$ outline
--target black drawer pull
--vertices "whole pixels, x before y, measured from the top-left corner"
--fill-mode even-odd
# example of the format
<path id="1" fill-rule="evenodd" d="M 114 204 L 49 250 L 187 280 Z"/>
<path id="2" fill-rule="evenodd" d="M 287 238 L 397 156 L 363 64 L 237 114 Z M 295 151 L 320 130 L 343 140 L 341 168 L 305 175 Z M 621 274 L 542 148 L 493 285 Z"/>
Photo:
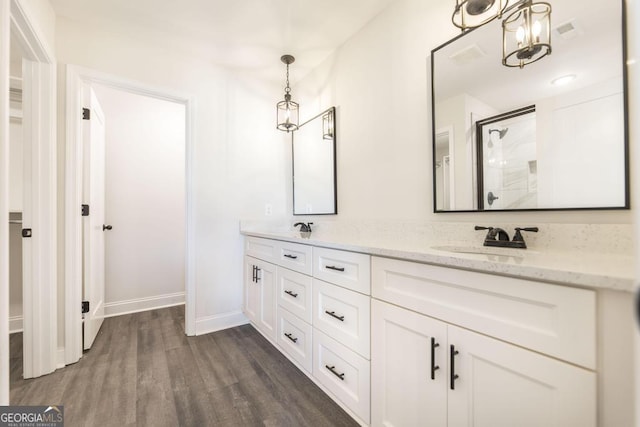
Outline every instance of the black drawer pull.
<path id="1" fill-rule="evenodd" d="M 284 335 L 290 340 L 295 343 L 297 343 L 298 339 L 299 338 L 293 337 L 291 333 L 285 333 Z"/>
<path id="2" fill-rule="evenodd" d="M 431 379 L 435 381 L 435 371 L 439 369 L 439 365 L 435 365 L 435 350 L 440 344 L 436 342 L 434 337 L 432 337 L 431 340 Z"/>
<path id="3" fill-rule="evenodd" d="M 285 257 L 292 259 L 297 259 L 297 256 L 295 255 L 288 254 L 284 254 L 284 258 Z"/>
<path id="4" fill-rule="evenodd" d="M 293 292 L 294 291 L 286 290 L 285 289 L 285 293 L 293 297 L 293 298 L 297 298 L 298 294 Z"/>
<path id="5" fill-rule="evenodd" d="M 454 345 L 450 345 L 450 386 L 451 390 L 455 390 L 455 380 L 459 378 L 459 375 L 455 374 L 455 356 L 460 353 L 456 350 Z"/>
<path id="6" fill-rule="evenodd" d="M 333 366 L 325 365 L 326 369 L 327 369 L 333 373 L 333 374 L 339 378 L 344 381 L 344 378 L 345 374 L 343 373 L 339 373 L 336 371 L 335 370 L 335 366 Z"/>
<path id="7" fill-rule="evenodd" d="M 262 269 L 258 267 L 256 267 L 256 283 L 258 283 L 261 279 L 261 275 L 258 273 L 260 273 Z"/>
<path id="8" fill-rule="evenodd" d="M 326 269 L 328 269 L 343 272 L 345 271 L 345 268 L 343 267 L 329 266 L 325 266 Z"/>
<path id="9" fill-rule="evenodd" d="M 252 282 L 257 283 L 257 266 L 253 265 L 253 273 Z"/>
<path id="10" fill-rule="evenodd" d="M 344 316 L 340 316 L 335 314 L 335 311 L 331 311 L 325 310 L 325 313 L 343 322 L 344 322 L 345 317 Z"/>

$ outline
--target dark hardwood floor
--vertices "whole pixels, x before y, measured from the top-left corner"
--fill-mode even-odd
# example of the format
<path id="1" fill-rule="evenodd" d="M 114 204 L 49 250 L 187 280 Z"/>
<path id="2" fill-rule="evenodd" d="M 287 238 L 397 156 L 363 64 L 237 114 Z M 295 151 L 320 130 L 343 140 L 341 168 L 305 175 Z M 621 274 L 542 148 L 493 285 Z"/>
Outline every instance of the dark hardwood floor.
<path id="1" fill-rule="evenodd" d="M 11 372 L 10 397 L 12 405 L 64 405 L 65 426 L 352 426 L 358 425 L 353 420 L 252 327 L 247 325 L 197 337 L 185 337 L 184 332 L 184 307 L 180 306 L 110 318 L 106 319 L 92 349 L 77 363 L 43 377 L 27 380 L 22 380 L 22 334 L 11 334 Z"/>

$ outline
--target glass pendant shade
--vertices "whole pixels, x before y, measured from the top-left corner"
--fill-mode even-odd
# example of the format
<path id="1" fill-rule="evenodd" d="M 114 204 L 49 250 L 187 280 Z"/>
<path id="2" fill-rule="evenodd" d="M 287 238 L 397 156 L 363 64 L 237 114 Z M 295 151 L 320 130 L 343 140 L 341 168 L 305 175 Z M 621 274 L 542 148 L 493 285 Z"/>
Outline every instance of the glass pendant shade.
<path id="1" fill-rule="evenodd" d="M 286 92 L 284 101 L 277 102 L 277 127 L 279 130 L 288 132 L 297 130 L 299 121 L 299 104 L 291 100 L 291 95 Z"/>
<path id="2" fill-rule="evenodd" d="M 452 21 L 455 26 L 463 30 L 475 28 L 485 24 L 497 18 L 501 18 L 504 11 L 507 7 L 509 0 L 456 0 L 456 6 L 452 15 Z"/>
<path id="3" fill-rule="evenodd" d="M 291 90 L 289 84 L 289 65 L 295 61 L 294 57 L 290 55 L 283 55 L 280 60 L 286 64 L 286 83 L 284 100 L 277 103 L 277 127 L 279 130 L 289 132 L 297 130 L 299 126 L 299 104 L 291 100 Z"/>
<path id="4" fill-rule="evenodd" d="M 323 116 L 322 121 L 323 127 L 322 125 L 323 131 L 323 139 L 328 140 L 333 140 L 334 136 L 334 120 L 332 111 L 329 111 Z"/>
<path id="5" fill-rule="evenodd" d="M 517 67 L 522 68 L 527 65 L 537 61 L 552 53 L 551 42 L 551 26 L 550 21 L 551 7 L 550 3 L 526 1 L 502 22 L 503 32 L 503 65 L 510 67 Z"/>

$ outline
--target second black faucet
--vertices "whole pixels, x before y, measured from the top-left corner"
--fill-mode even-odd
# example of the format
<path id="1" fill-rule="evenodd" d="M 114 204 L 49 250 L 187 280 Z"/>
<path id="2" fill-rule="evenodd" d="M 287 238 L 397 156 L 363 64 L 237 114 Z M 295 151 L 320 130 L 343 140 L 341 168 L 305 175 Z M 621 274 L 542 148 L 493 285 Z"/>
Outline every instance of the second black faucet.
<path id="1" fill-rule="evenodd" d="M 512 248 L 526 249 L 527 246 L 522 235 L 521 231 L 533 232 L 537 232 L 539 231 L 538 227 L 523 227 L 525 228 L 516 227 L 513 239 L 510 241 L 508 233 L 501 228 L 475 226 L 475 230 L 489 230 L 484 241 L 484 246 Z"/>

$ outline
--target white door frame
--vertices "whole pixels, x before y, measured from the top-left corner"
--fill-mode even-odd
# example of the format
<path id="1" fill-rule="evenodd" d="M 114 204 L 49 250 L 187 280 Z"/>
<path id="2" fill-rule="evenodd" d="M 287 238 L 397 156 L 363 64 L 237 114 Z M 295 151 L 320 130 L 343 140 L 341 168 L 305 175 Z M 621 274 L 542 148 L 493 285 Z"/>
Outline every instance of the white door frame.
<path id="1" fill-rule="evenodd" d="M 186 229 L 185 266 L 185 331 L 187 335 L 195 335 L 195 303 L 196 299 L 195 276 L 195 248 L 193 198 L 193 161 L 195 97 L 162 88 L 153 87 L 93 70 L 73 65 L 67 65 L 66 88 L 66 156 L 65 171 L 65 304 L 67 308 L 65 319 L 65 364 L 76 363 L 82 356 L 82 319 L 80 310 L 82 298 L 82 221 L 81 215 L 83 172 L 82 131 L 82 85 L 95 83 L 119 90 L 185 105 L 185 225 Z"/>
<path id="2" fill-rule="evenodd" d="M 0 150 L 2 154 L 0 178 L 0 245 L 0 264 L 3 272 L 0 278 L 1 300 L 8 302 L 8 175 L 8 126 L 9 40 L 13 39 L 19 44 L 24 54 L 23 67 L 23 105 L 25 132 L 30 138 L 24 140 L 29 142 L 33 167 L 30 198 L 24 204 L 31 207 L 23 216 L 23 228 L 32 228 L 33 234 L 28 243 L 31 247 L 30 270 L 31 280 L 25 282 L 23 288 L 23 351 L 24 363 L 23 376 L 27 378 L 39 376 L 52 372 L 56 369 L 57 343 L 57 221 L 57 199 L 56 92 L 56 60 L 45 40 L 30 21 L 27 3 L 22 0 L 12 0 L 0 6 L 1 40 L 0 56 L 4 65 L 0 70 L 0 119 L 7 130 L 0 133 Z M 0 337 L 3 341 L 0 352 L 0 404 L 9 404 L 8 337 L 7 319 L 4 315 L 0 321 Z"/>

